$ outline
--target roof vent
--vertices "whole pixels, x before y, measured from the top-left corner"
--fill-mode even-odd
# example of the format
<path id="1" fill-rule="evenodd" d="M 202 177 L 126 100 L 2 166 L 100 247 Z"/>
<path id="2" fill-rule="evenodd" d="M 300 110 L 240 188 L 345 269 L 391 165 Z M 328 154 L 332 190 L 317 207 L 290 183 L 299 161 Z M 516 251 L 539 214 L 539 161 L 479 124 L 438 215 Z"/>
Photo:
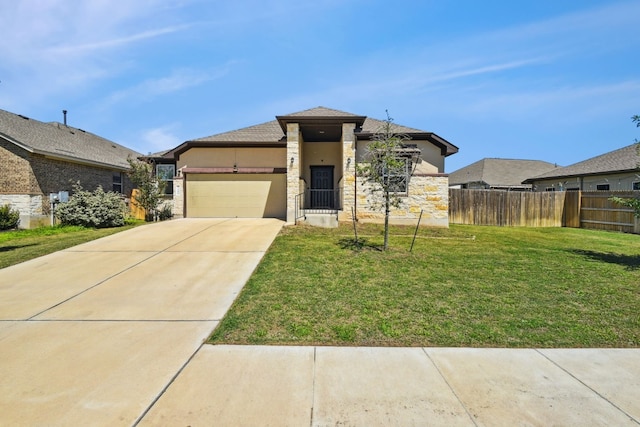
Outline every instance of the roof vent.
<path id="1" fill-rule="evenodd" d="M 66 127 L 67 125 L 67 110 L 62 110 L 63 114 L 63 122 Z"/>

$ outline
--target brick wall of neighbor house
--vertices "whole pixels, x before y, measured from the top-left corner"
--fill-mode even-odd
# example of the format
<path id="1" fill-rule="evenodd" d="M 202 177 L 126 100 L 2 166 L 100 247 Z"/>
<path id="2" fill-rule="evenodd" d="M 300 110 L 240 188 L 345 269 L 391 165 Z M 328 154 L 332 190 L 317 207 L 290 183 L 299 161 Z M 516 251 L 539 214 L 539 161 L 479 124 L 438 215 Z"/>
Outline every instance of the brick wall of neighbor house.
<path id="1" fill-rule="evenodd" d="M 71 192 L 74 184 L 78 181 L 84 189 L 91 191 L 95 190 L 99 185 L 106 191 L 111 191 L 113 183 L 113 175 L 121 172 L 101 168 L 49 159 L 39 155 L 33 155 L 31 159 L 31 165 L 39 190 L 45 195 L 60 191 L 67 191 Z M 127 178 L 123 176 L 124 186 L 123 191 L 125 195 L 130 195 L 131 189 L 131 185 Z"/>
<path id="2" fill-rule="evenodd" d="M 403 197 L 401 207 L 391 209 L 390 221 L 395 224 L 416 224 L 422 210 L 421 226 L 448 227 L 448 175 L 442 174 L 434 174 L 432 175 L 419 175 L 410 177 L 408 196 Z M 345 202 L 347 197 L 353 197 L 353 191 L 357 192 L 357 216 L 360 221 L 367 222 L 384 222 L 384 205 L 375 206 L 366 188 L 369 184 L 358 183 L 355 190 L 349 190 L 345 192 Z M 341 214 L 340 221 L 351 221 L 350 206 L 349 210 L 345 209 Z M 345 185 L 353 187 L 353 178 L 345 180 Z"/>
<path id="3" fill-rule="evenodd" d="M 29 162 L 29 153 L 26 151 L 0 138 L 0 194 L 29 194 L 37 191 L 33 187 L 33 179 Z"/>
<path id="4" fill-rule="evenodd" d="M 21 216 L 20 228 L 30 228 L 41 225 L 48 225 L 50 212 L 49 193 L 61 191 L 72 191 L 73 183 L 79 181 L 85 189 L 94 190 L 98 185 L 102 185 L 105 191 L 111 191 L 113 187 L 113 175 L 121 172 L 106 169 L 49 159 L 41 155 L 32 154 L 14 145 L 0 139 L 0 167 L 2 171 L 0 175 L 0 205 L 8 204 L 19 211 Z M 123 194 L 129 198 L 133 187 L 127 176 L 123 173 Z"/>

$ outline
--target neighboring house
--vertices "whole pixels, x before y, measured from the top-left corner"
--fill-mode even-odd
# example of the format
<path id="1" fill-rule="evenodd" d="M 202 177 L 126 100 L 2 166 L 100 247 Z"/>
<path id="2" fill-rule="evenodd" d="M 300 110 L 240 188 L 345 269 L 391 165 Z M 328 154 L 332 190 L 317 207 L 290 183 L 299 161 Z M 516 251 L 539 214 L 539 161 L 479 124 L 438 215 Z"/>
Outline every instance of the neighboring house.
<path id="1" fill-rule="evenodd" d="M 154 160 L 158 165 L 174 160 L 177 173 L 173 183 L 174 215 L 188 217 L 271 217 L 280 218 L 292 223 L 301 218 L 311 221 L 312 215 L 324 215 L 325 225 L 336 225 L 338 220 L 350 220 L 353 209 L 360 220 L 378 221 L 384 217 L 382 211 L 373 207 L 355 173 L 356 164 L 363 161 L 367 144 L 384 122 L 363 116 L 321 107 L 276 117 L 273 121 L 186 142 Z M 445 157 L 456 153 L 459 149 L 436 134 L 397 125 L 394 132 L 405 134 L 411 138 L 407 145 L 409 151 L 420 150 L 421 158 L 414 174 L 407 181 L 406 193 L 401 207 L 392 211 L 391 218 L 395 223 L 415 223 L 423 210 L 422 224 L 448 227 L 448 179 L 444 171 Z"/>
<path id="2" fill-rule="evenodd" d="M 640 154 L 638 150 L 638 144 L 633 144 L 623 148 L 536 176 L 530 177 L 522 182 L 533 185 L 534 191 L 550 191 L 579 190 L 586 191 L 607 190 L 611 191 L 620 190 L 640 190 Z"/>
<path id="3" fill-rule="evenodd" d="M 88 132 L 59 123 L 45 123 L 23 116 L 0 110 L 0 166 L 2 170 L 0 177 L 0 205 L 8 204 L 20 211 L 21 227 L 26 228 L 47 223 L 50 207 L 50 194 L 65 191 L 71 193 L 73 184 L 79 182 L 86 190 L 93 190 L 100 185 L 106 191 L 115 191 L 129 196 L 132 188 L 126 174 L 128 167 L 127 158 L 141 156 L 137 152 Z"/>
<path id="4" fill-rule="evenodd" d="M 559 169 L 557 165 L 543 161 L 533 160 L 523 160 L 492 158 L 485 158 L 453 172 L 449 176 L 449 186 L 453 188 L 472 189 L 489 189 L 515 191 L 530 191 L 532 188 L 531 184 L 523 184 L 522 181 L 528 178 Z"/>

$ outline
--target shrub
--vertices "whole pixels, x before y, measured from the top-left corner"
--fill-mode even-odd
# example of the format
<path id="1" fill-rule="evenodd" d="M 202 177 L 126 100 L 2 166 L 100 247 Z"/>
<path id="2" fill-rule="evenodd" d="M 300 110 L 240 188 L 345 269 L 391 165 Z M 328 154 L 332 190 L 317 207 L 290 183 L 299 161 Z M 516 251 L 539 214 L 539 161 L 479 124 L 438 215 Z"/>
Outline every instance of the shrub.
<path id="1" fill-rule="evenodd" d="M 63 225 L 77 225 L 94 228 L 101 228 L 123 226 L 125 223 L 126 207 L 125 203 L 120 194 L 113 192 L 105 192 L 100 186 L 93 192 L 85 190 L 78 184 L 74 188 L 74 193 L 70 198 L 68 202 L 59 204 L 56 208 L 56 216 Z"/>
<path id="2" fill-rule="evenodd" d="M 171 219 L 173 216 L 172 204 L 171 203 L 167 203 L 162 206 L 158 213 L 158 217 L 160 221 Z"/>
<path id="3" fill-rule="evenodd" d="M 5 230 L 14 229 L 18 227 L 20 221 L 19 217 L 20 217 L 19 211 L 11 208 L 11 206 L 7 204 L 8 205 L 0 206 L 0 230 Z"/>

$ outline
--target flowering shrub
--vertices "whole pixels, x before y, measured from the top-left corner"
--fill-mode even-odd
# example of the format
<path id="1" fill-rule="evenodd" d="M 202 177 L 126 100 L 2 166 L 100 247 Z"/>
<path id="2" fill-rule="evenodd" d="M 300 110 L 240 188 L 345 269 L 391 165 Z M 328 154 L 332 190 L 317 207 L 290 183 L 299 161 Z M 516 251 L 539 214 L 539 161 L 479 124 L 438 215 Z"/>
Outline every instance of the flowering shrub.
<path id="1" fill-rule="evenodd" d="M 126 210 L 126 205 L 120 194 L 113 192 L 105 192 L 100 186 L 93 192 L 85 190 L 78 184 L 74 188 L 74 192 L 68 202 L 59 204 L 56 208 L 56 216 L 62 224 L 69 225 L 77 225 L 94 228 L 101 228 L 122 226 L 125 224 Z"/>
<path id="2" fill-rule="evenodd" d="M 6 230 L 13 229 L 17 228 L 20 221 L 19 217 L 20 217 L 19 211 L 12 209 L 8 204 L 0 207 L 0 230 Z"/>

